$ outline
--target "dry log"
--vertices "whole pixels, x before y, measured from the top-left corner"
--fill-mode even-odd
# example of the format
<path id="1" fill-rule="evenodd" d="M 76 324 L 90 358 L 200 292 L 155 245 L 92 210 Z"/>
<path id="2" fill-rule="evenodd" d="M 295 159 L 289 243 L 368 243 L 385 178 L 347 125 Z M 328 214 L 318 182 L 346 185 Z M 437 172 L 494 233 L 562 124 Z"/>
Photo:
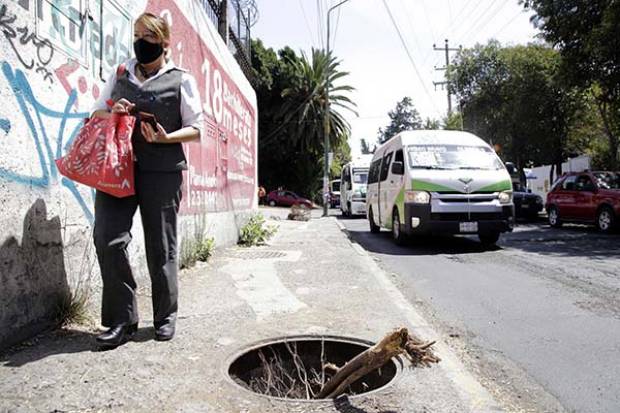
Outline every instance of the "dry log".
<path id="1" fill-rule="evenodd" d="M 316 399 L 335 398 L 342 394 L 351 384 L 373 371 L 382 367 L 394 357 L 402 354 L 407 357 L 413 366 L 421 366 L 428 367 L 433 363 L 437 363 L 441 360 L 431 352 L 430 348 L 435 342 L 424 343 L 418 338 L 409 334 L 407 328 L 400 328 L 386 335 L 382 340 L 372 347 L 358 355 L 337 370 L 336 374 L 326 383 L 315 397 Z"/>

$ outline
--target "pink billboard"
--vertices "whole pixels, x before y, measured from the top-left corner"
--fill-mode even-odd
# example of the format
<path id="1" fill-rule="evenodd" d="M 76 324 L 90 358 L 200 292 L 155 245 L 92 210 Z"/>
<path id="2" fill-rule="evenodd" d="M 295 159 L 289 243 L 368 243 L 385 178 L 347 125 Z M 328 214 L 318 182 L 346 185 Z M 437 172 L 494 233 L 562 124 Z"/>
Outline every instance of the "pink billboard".
<path id="1" fill-rule="evenodd" d="M 226 70 L 227 65 L 224 59 L 217 59 L 223 53 L 229 53 L 227 48 L 220 52 L 223 44 L 207 44 L 201 35 L 194 27 L 179 8 L 179 3 L 191 3 L 192 8 L 201 7 L 198 2 L 177 2 L 161 0 L 150 0 L 145 10 L 166 18 L 171 25 L 171 43 L 172 59 L 178 66 L 188 70 L 196 79 L 201 95 L 205 117 L 204 134 L 200 142 L 183 144 L 190 168 L 184 175 L 183 199 L 180 214 L 194 214 L 206 212 L 218 212 L 251 209 L 256 201 L 256 135 L 256 108 L 247 98 L 233 78 L 233 74 Z M 196 17 L 196 24 L 210 24 L 205 16 Z M 210 31 L 216 30 L 209 26 Z"/>

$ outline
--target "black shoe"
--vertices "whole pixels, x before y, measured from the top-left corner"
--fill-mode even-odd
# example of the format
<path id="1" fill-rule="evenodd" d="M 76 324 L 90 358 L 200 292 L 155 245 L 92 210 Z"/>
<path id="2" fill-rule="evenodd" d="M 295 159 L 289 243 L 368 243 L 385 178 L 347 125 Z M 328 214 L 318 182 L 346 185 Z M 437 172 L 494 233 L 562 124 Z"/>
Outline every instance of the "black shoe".
<path id="1" fill-rule="evenodd" d="M 112 327 L 105 332 L 101 334 L 96 337 L 96 341 L 101 347 L 108 348 L 113 348 L 123 344 L 133 337 L 133 336 L 137 331 L 138 324 L 136 322 L 135 324 L 125 325 L 119 325 Z"/>
<path id="2" fill-rule="evenodd" d="M 155 341 L 167 341 L 171 340 L 174 336 L 175 332 L 175 321 L 168 321 L 170 322 L 165 322 L 161 324 L 157 323 L 155 325 Z"/>

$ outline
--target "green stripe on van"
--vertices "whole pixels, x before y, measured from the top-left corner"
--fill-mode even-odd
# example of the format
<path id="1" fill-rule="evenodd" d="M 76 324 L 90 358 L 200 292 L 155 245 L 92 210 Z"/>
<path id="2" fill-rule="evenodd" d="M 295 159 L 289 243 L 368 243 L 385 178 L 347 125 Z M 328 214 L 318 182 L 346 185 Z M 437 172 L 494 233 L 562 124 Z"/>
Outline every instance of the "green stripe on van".
<path id="1" fill-rule="evenodd" d="M 401 188 L 401 189 L 395 200 L 395 204 L 397 207 L 399 213 L 399 217 L 401 224 L 403 224 L 405 219 L 404 215 L 404 196 L 405 192 L 404 188 Z"/>
<path id="2" fill-rule="evenodd" d="M 463 192 L 456 189 L 437 184 L 429 182 L 414 179 L 412 182 L 412 189 L 417 191 L 440 192 Z"/>
<path id="3" fill-rule="evenodd" d="M 477 192 L 496 192 L 512 190 L 512 185 L 510 180 L 504 180 L 491 185 L 485 186 L 475 191 Z"/>

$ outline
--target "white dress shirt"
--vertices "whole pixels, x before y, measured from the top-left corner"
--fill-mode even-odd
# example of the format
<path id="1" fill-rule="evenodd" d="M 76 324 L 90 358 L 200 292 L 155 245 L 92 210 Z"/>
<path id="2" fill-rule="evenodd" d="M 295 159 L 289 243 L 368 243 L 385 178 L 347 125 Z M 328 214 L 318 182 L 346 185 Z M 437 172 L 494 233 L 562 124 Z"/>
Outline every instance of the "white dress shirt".
<path id="1" fill-rule="evenodd" d="M 195 78 L 189 73 L 185 69 L 179 68 L 170 60 L 153 76 L 142 82 L 135 76 L 136 59 L 132 58 L 125 62 L 126 69 L 128 72 L 128 78 L 130 82 L 140 87 L 157 78 L 163 74 L 175 68 L 182 71 L 181 96 L 180 108 L 182 123 L 182 127 L 192 127 L 198 130 L 201 137 L 203 134 L 203 117 L 202 104 L 197 84 Z M 109 78 L 104 87 L 99 97 L 91 108 L 91 113 L 100 110 L 105 110 L 109 109 L 106 101 L 111 98 L 113 89 L 116 83 L 117 77 L 116 70 Z"/>

